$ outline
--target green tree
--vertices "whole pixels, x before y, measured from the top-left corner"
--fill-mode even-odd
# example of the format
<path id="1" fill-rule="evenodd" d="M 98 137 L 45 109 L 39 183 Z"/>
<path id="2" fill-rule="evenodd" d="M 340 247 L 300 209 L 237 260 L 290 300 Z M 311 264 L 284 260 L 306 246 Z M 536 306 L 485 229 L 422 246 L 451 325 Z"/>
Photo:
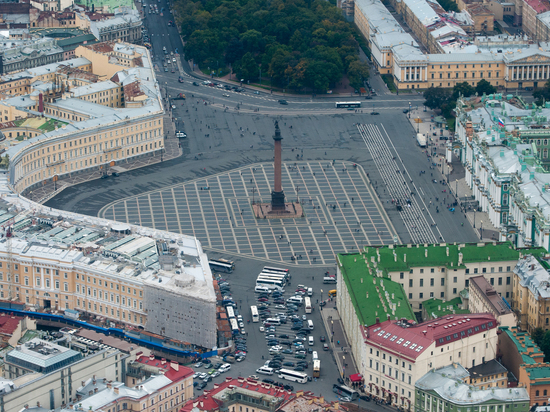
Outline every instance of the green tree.
<path id="1" fill-rule="evenodd" d="M 246 53 L 240 61 L 236 63 L 235 67 L 235 71 L 237 75 L 238 79 L 244 79 L 244 81 L 250 81 L 248 80 L 258 79 L 259 75 L 259 68 L 256 62 L 252 53 Z"/>
<path id="2" fill-rule="evenodd" d="M 262 33 L 256 30 L 248 30 L 240 36 L 240 41 L 242 42 L 245 52 L 258 53 L 263 51 L 264 46 Z"/>
<path id="3" fill-rule="evenodd" d="M 544 337 L 545 332 L 543 328 L 541 327 L 537 327 L 539 328 L 534 329 L 532 333 L 531 332 L 531 336 L 534 342 L 540 347 L 541 344 Z"/>
<path id="4" fill-rule="evenodd" d="M 359 89 L 364 86 L 364 81 L 368 79 L 369 75 L 369 67 L 367 63 L 361 62 L 358 60 L 350 63 L 348 68 L 347 75 L 349 80 L 350 86 L 355 89 Z"/>
<path id="5" fill-rule="evenodd" d="M 424 105 L 432 109 L 440 109 L 449 102 L 451 98 L 451 94 L 449 90 L 438 87 L 429 87 L 424 93 L 425 100 Z"/>
<path id="6" fill-rule="evenodd" d="M 465 97 L 469 97 L 475 93 L 475 89 L 467 82 L 463 82 L 461 83 L 457 83 L 453 88 L 452 98 L 455 102 L 458 98 L 460 94 L 461 95 Z"/>
<path id="7" fill-rule="evenodd" d="M 484 79 L 481 79 L 477 84 L 475 90 L 478 95 L 481 96 L 484 94 L 489 95 L 489 94 L 493 94 L 497 92 L 497 88 Z"/>
<path id="8" fill-rule="evenodd" d="M 533 97 L 536 99 L 535 103 L 540 106 L 541 105 L 546 101 L 550 101 L 550 80 L 548 80 L 542 88 L 539 88 L 533 92 Z"/>

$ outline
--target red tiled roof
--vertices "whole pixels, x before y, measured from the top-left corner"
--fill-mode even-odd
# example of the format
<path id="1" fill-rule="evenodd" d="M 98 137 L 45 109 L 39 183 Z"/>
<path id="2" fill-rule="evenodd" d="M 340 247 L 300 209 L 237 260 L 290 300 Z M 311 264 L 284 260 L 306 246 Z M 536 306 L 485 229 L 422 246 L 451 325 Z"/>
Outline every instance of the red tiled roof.
<path id="1" fill-rule="evenodd" d="M 390 320 L 365 328 L 366 337 L 365 341 L 369 344 L 377 346 L 394 353 L 414 360 L 434 342 L 436 347 L 456 341 L 464 337 L 486 332 L 487 330 L 496 328 L 497 324 L 496 319 L 490 314 L 469 314 L 467 315 L 454 315 L 415 325 L 405 321 L 398 321 Z"/>
<path id="2" fill-rule="evenodd" d="M 547 1 L 535 0 L 526 0 L 526 3 L 535 10 L 537 14 L 539 14 L 547 11 L 550 10 L 550 7 Z"/>
<path id="3" fill-rule="evenodd" d="M 20 317 L 14 316 L 5 315 L 7 314 L 4 314 L 0 315 L 0 334 L 7 335 L 11 336 L 18 326 L 20 321 L 24 318 Z"/>
<path id="4" fill-rule="evenodd" d="M 253 380 L 249 378 L 242 378 L 234 379 L 229 377 L 225 381 L 217 385 L 216 383 L 213 390 L 205 391 L 202 395 L 188 401 L 180 410 L 180 412 L 190 412 L 194 406 L 199 406 L 200 411 L 205 411 L 216 410 L 220 408 L 219 403 L 212 397 L 215 395 L 227 389 L 236 388 L 241 388 L 249 390 L 259 394 L 263 394 L 282 398 L 286 401 L 295 395 L 292 392 L 283 390 L 275 386 Z"/>
<path id="5" fill-rule="evenodd" d="M 156 368 L 162 369 L 165 371 L 164 375 L 172 381 L 175 382 L 185 378 L 189 376 L 193 375 L 194 371 L 190 367 L 183 366 L 176 362 L 167 360 L 163 358 L 157 358 L 153 356 L 143 356 L 143 354 L 137 353 L 136 356 L 136 362 L 147 365 L 152 366 Z"/>

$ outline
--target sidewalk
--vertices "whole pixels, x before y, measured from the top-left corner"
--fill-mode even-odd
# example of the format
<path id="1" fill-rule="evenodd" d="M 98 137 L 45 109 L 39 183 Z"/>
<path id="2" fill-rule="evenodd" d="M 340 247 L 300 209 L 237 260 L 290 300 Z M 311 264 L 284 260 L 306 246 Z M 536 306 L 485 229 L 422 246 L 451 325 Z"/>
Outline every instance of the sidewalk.
<path id="1" fill-rule="evenodd" d="M 336 302 L 334 298 L 326 300 L 327 304 L 323 307 L 319 307 L 327 335 L 326 336 L 326 342 L 329 346 L 335 360 L 341 376 L 348 383 L 348 377 L 353 374 L 358 373 L 355 360 L 351 352 L 351 348 L 349 344 L 343 328 L 339 314 L 336 308 Z"/>
<path id="2" fill-rule="evenodd" d="M 107 167 L 113 172 L 122 173 L 131 170 L 140 168 L 175 158 L 182 155 L 182 150 L 180 146 L 179 139 L 175 137 L 175 126 L 171 116 L 171 112 L 165 112 L 163 119 L 165 135 L 164 142 L 164 149 L 161 153 L 157 153 L 133 160 L 122 160 L 112 167 Z M 100 179 L 103 174 L 103 170 L 95 169 L 61 179 L 54 183 L 50 179 L 41 187 L 33 190 L 26 194 L 25 197 L 38 203 L 43 204 L 68 187 L 93 180 Z"/>

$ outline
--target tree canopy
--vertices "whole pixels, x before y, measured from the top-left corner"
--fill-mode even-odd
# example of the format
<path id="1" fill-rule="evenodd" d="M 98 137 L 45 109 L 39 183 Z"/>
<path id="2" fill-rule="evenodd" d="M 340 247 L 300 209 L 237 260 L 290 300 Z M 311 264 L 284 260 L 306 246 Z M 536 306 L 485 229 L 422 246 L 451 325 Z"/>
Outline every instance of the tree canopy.
<path id="1" fill-rule="evenodd" d="M 533 96 L 536 100 L 535 103 L 540 106 L 541 105 L 546 101 L 550 101 L 550 80 L 545 83 L 544 87 L 538 89 L 533 92 Z"/>
<path id="2" fill-rule="evenodd" d="M 261 73 L 272 78 L 274 85 L 298 89 L 309 88 L 322 93 L 340 81 L 344 73 L 348 73 L 351 85 L 356 88 L 361 87 L 368 76 L 368 66 L 359 61 L 354 27 L 344 20 L 340 10 L 324 0 L 238 0 L 231 2 L 224 0 L 178 0 L 175 7 L 182 18 L 181 30 L 186 42 L 184 49 L 187 58 L 192 59 L 203 67 L 207 66 L 213 69 L 231 65 L 238 78 L 246 81 L 258 79 Z"/>

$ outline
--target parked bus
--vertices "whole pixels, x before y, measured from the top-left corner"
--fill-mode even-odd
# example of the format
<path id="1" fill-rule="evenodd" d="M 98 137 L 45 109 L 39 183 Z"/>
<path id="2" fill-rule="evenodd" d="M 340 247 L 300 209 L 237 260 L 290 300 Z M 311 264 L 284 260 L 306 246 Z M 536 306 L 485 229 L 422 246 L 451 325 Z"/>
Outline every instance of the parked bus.
<path id="1" fill-rule="evenodd" d="M 347 397 L 354 401 L 356 400 L 358 396 L 358 392 L 344 385 L 334 384 L 333 387 L 333 392 L 334 392 L 340 397 Z"/>
<path id="2" fill-rule="evenodd" d="M 288 380 L 300 383 L 306 383 L 307 381 L 307 374 L 302 372 L 294 371 L 286 369 L 280 369 L 279 374 L 279 378 Z"/>
<path id="3" fill-rule="evenodd" d="M 305 313 L 308 314 L 312 313 L 313 308 L 312 306 L 310 297 L 305 297 L 304 299 Z"/>
<path id="4" fill-rule="evenodd" d="M 238 324 L 236 319 L 234 318 L 233 318 L 228 321 L 230 321 L 231 329 L 233 334 L 238 334 L 239 332 Z"/>
<path id="5" fill-rule="evenodd" d="M 259 275 L 260 276 L 271 276 L 283 279 L 286 283 L 288 281 L 288 277 L 285 275 L 280 273 L 263 270 Z"/>
<path id="6" fill-rule="evenodd" d="M 336 108 L 357 108 L 361 107 L 361 102 L 359 101 L 355 102 L 336 102 L 335 104 Z"/>
<path id="7" fill-rule="evenodd" d="M 266 271 L 276 273 L 284 274 L 287 279 L 290 275 L 290 273 L 289 269 L 285 269 L 272 267 L 267 267 L 267 266 L 263 268 L 263 271 Z"/>
<path id="8" fill-rule="evenodd" d="M 314 360 L 313 363 L 313 377 L 317 377 L 316 378 L 320 377 L 320 360 Z"/>
<path id="9" fill-rule="evenodd" d="M 337 293 L 337 290 L 335 289 L 333 290 L 329 290 L 328 294 L 330 298 L 331 297 L 336 297 Z"/>
<path id="10" fill-rule="evenodd" d="M 258 277 L 257 281 L 256 282 L 256 286 L 263 286 L 267 287 L 271 289 L 276 289 L 280 291 L 282 291 L 284 287 L 284 282 L 281 280 Z"/>
<path id="11" fill-rule="evenodd" d="M 251 308 L 252 322 L 255 323 L 259 322 L 259 315 L 258 311 L 257 306 L 251 306 Z"/>
<path id="12" fill-rule="evenodd" d="M 235 318 L 234 310 L 232 306 L 227 306 L 226 308 L 228 319 L 232 319 Z"/>
<path id="13" fill-rule="evenodd" d="M 257 277 L 260 278 L 269 279 L 281 281 L 284 284 L 282 285 L 286 285 L 287 282 L 283 275 L 277 275 L 262 273 Z"/>
<path id="14" fill-rule="evenodd" d="M 323 279 L 323 283 L 326 284 L 336 284 L 337 282 L 337 281 L 336 277 L 324 277 Z"/>
<path id="15" fill-rule="evenodd" d="M 223 259 L 210 259 L 209 262 L 210 267 L 212 270 L 224 272 L 228 273 L 232 273 L 232 272 L 235 268 L 234 262 L 229 260 Z"/>

